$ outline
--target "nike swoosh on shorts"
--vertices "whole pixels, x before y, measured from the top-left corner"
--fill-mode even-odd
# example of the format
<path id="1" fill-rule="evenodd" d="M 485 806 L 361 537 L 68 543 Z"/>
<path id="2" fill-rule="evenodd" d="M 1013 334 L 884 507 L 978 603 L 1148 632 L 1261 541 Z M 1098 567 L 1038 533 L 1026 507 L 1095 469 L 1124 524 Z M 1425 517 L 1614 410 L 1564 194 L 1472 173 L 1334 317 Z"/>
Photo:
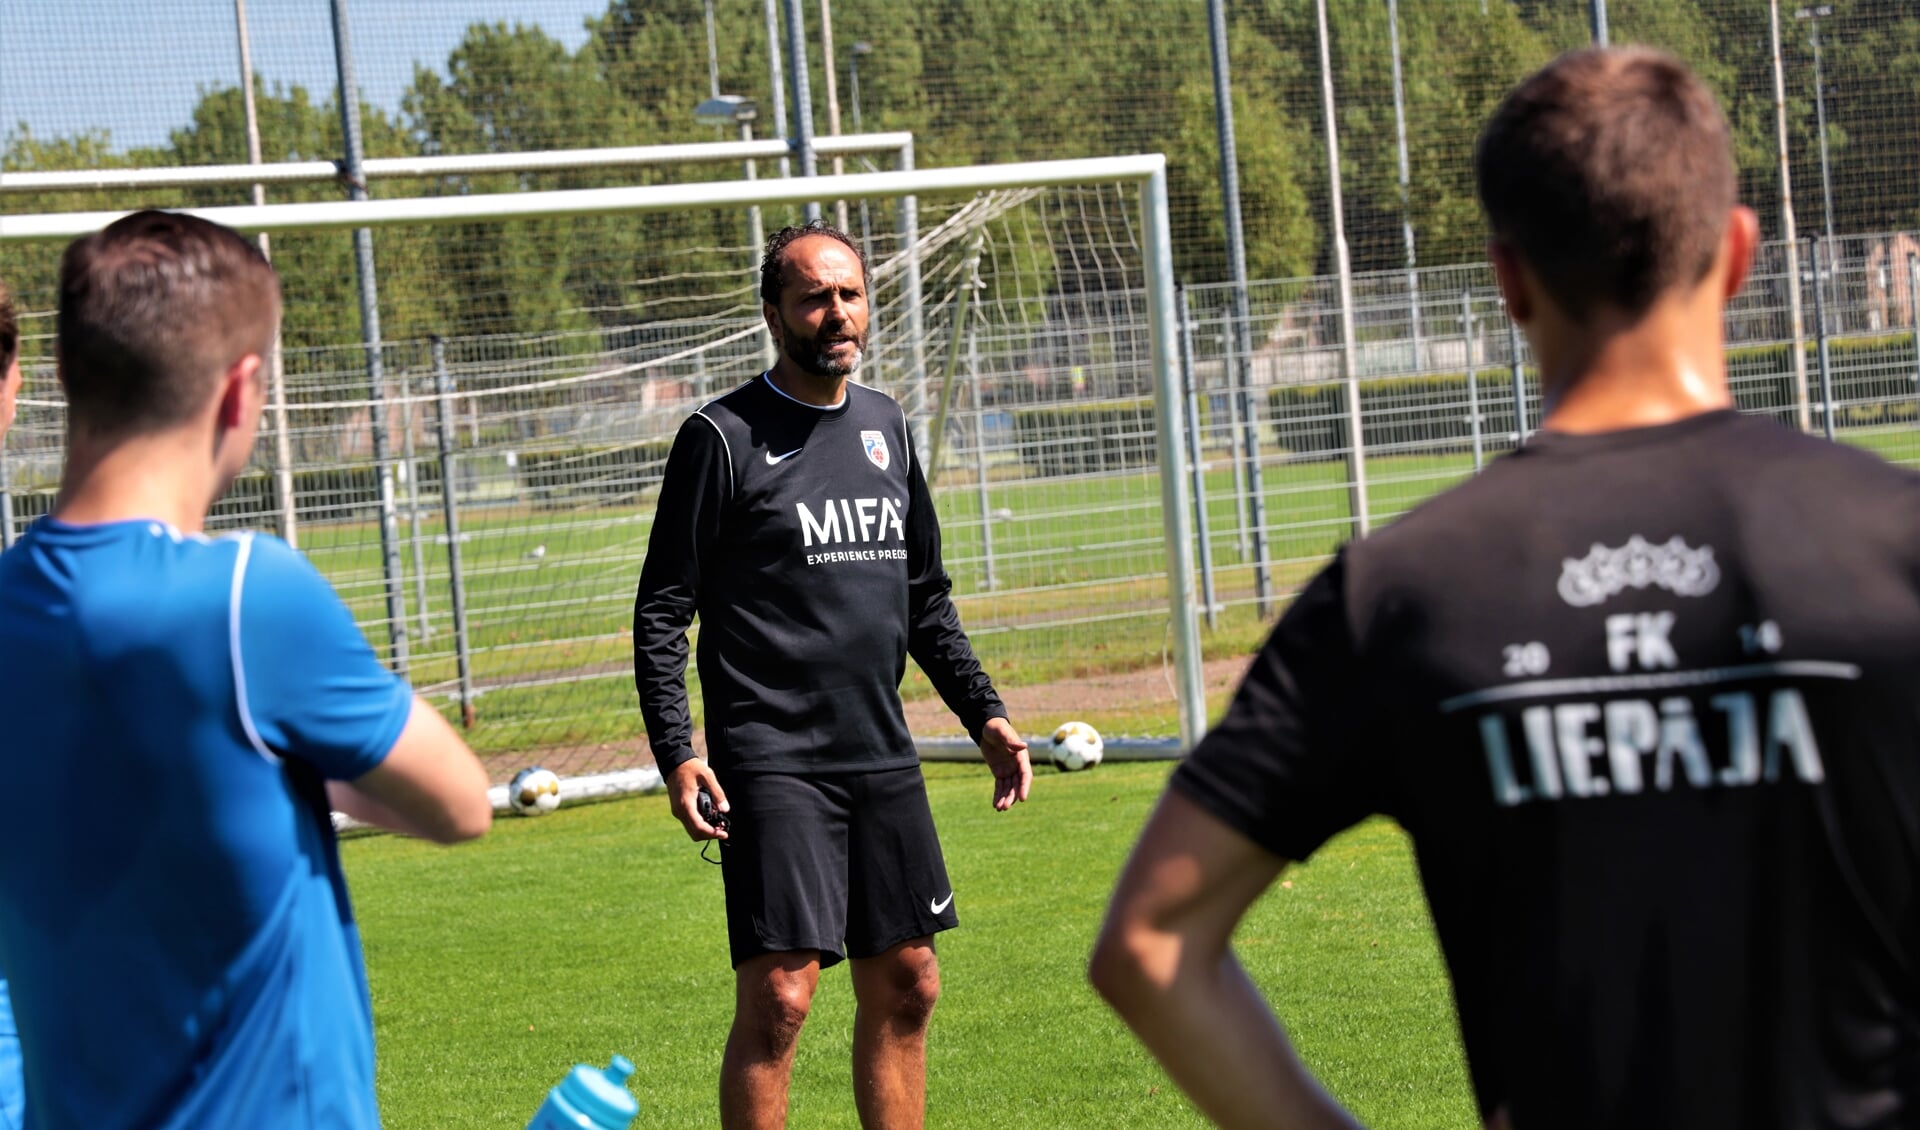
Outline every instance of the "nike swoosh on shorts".
<path id="1" fill-rule="evenodd" d="M 796 449 L 781 455 L 776 456 L 771 451 L 765 452 L 765 457 L 767 465 L 775 465 L 782 461 L 800 453 L 801 449 Z"/>
<path id="2" fill-rule="evenodd" d="M 940 914 L 950 905 L 954 896 L 951 890 L 944 900 L 930 900 L 930 908 L 933 914 Z"/>

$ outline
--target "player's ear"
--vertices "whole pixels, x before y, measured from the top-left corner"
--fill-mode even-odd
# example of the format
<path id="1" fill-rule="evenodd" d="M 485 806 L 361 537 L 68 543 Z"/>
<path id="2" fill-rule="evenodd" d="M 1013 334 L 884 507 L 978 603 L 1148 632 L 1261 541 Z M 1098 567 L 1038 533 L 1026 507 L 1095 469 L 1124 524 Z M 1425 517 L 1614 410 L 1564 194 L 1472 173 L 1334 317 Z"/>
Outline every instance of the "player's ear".
<path id="1" fill-rule="evenodd" d="M 1535 305 L 1529 288 L 1529 278 L 1513 245 L 1506 240 L 1496 237 L 1488 241 L 1487 252 L 1495 274 L 1499 290 L 1505 302 L 1509 316 L 1516 324 L 1524 325 L 1532 319 Z"/>
<path id="2" fill-rule="evenodd" d="M 1728 301 L 1739 292 L 1748 277 L 1759 240 L 1757 216 L 1749 206 L 1737 205 L 1730 212 L 1720 251 L 1721 298 Z"/>
<path id="3" fill-rule="evenodd" d="M 763 301 L 762 306 L 763 319 L 769 331 L 776 346 L 782 345 L 782 326 L 778 309 L 775 305 Z"/>
<path id="4" fill-rule="evenodd" d="M 257 353 L 247 353 L 234 362 L 222 376 L 218 405 L 217 422 L 223 431 L 250 425 L 261 409 L 264 399 L 261 379 L 262 359 Z"/>

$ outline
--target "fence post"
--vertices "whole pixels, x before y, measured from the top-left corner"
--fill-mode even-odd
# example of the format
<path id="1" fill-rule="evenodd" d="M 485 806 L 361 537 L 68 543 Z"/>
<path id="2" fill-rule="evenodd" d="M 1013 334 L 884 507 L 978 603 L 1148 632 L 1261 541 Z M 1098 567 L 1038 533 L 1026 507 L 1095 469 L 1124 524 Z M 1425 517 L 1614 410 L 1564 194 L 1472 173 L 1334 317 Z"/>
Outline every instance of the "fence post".
<path id="1" fill-rule="evenodd" d="M 0 435 L 0 552 L 12 547 L 15 539 L 15 530 L 11 484 L 10 460 L 7 454 L 4 435 Z"/>
<path id="2" fill-rule="evenodd" d="M 1793 344 L 1794 404 L 1799 429 L 1803 432 L 1811 431 L 1810 411 L 1806 367 L 1799 245 L 1795 224 L 1789 150 L 1788 120 L 1781 46 L 1779 1 L 1769 0 L 1769 25 L 1775 130 L 1776 163 L 1779 185 L 1780 239 L 1785 247 L 1788 303 Z"/>
<path id="3" fill-rule="evenodd" d="M 1272 587 L 1264 510 L 1264 493 L 1258 459 L 1258 412 L 1252 398 L 1252 342 L 1247 270 L 1231 92 L 1230 65 L 1225 0 L 1208 0 L 1207 5 L 1223 210 L 1232 291 L 1230 307 L 1232 323 L 1228 330 L 1234 362 L 1229 368 L 1235 388 L 1247 389 L 1243 415 L 1247 428 L 1248 524 L 1252 527 L 1255 580 L 1259 614 L 1264 617 L 1269 613 Z M 1206 600 L 1209 626 L 1215 621 L 1211 596 Z M 1207 559 L 1203 534 L 1203 569 Z M 1199 460 L 1197 445 L 1193 456 Z"/>
<path id="4" fill-rule="evenodd" d="M 406 478 L 412 560 L 415 582 L 416 607 L 421 641 L 429 639 L 431 635 L 419 499 L 418 476 L 414 434 L 415 414 L 411 377 L 402 374 L 398 379 L 400 393 L 403 434 L 403 456 Z"/>
<path id="5" fill-rule="evenodd" d="M 1507 316 L 1509 338 L 1515 435 L 1515 446 L 1522 444 L 1527 436 L 1528 429 L 1521 335 L 1509 309 Z"/>
<path id="6" fill-rule="evenodd" d="M 384 591 L 394 670 L 404 676 L 408 671 L 410 646 L 398 544 L 397 514 L 384 394 L 384 375 L 378 298 L 371 230 L 358 227 L 352 234 L 366 359 L 369 419 L 373 459 L 379 502 Z M 363 164 L 358 92 L 354 77 L 346 0 L 333 0 L 332 11 L 338 92 L 343 133 L 342 176 L 354 201 L 368 200 Z"/>
<path id="7" fill-rule="evenodd" d="M 1207 625 L 1210 630 L 1217 626 L 1217 602 L 1212 558 L 1204 457 L 1199 419 L 1197 379 L 1192 348 L 1191 311 L 1185 284 L 1177 284 L 1178 301 L 1180 361 L 1187 406 L 1186 432 L 1190 455 L 1190 464 L 1202 599 Z"/>
<path id="8" fill-rule="evenodd" d="M 1227 318 L 1224 314 L 1220 323 L 1221 332 L 1223 389 L 1228 411 L 1230 458 L 1239 562 L 1245 564 L 1253 559 L 1245 502 L 1247 491 L 1245 479 L 1246 462 L 1243 448 L 1246 434 L 1241 425 L 1241 403 L 1237 385 L 1232 334 Z"/>
<path id="9" fill-rule="evenodd" d="M 1915 356 L 1915 383 L 1916 399 L 1920 402 L 1920 257 L 1909 254 L 1908 260 L 1910 324 L 1913 332 Z M 1920 425 L 1920 413 L 1916 414 L 1916 423 Z M 1 479 L 0 485 L 5 485 Z"/>
<path id="10" fill-rule="evenodd" d="M 817 174 L 806 38 L 799 0 L 784 0 L 788 57 L 787 75 L 791 99 L 789 143 L 802 177 L 812 178 Z M 802 207 L 807 222 L 821 219 L 819 201 L 809 200 Z"/>
<path id="11" fill-rule="evenodd" d="M 1245 461 L 1246 519 L 1251 535 L 1258 614 L 1263 618 L 1271 614 L 1273 591 L 1267 530 L 1259 432 L 1260 415 L 1253 387 L 1251 357 L 1242 355 L 1237 357 L 1229 372 L 1234 382 L 1235 395 L 1240 398 L 1240 420 L 1244 433 L 1243 448 Z M 1237 344 L 1245 347 L 1247 339 L 1243 336 Z"/>
<path id="12" fill-rule="evenodd" d="M 437 334 L 430 340 L 438 400 L 436 418 L 441 487 L 449 569 L 453 627 L 463 728 L 471 729 L 475 721 L 474 699 L 457 499 L 457 484 L 453 438 L 455 424 L 452 379 L 446 364 L 444 341 Z"/>
<path id="13" fill-rule="evenodd" d="M 1363 540 L 1371 533 L 1370 503 L 1366 477 L 1364 442 L 1364 406 L 1362 400 L 1353 313 L 1352 273 L 1345 225 L 1327 10 L 1325 0 L 1316 0 L 1316 9 L 1324 133 L 1326 147 L 1332 244 L 1338 280 L 1343 379 L 1348 393 L 1347 424 L 1349 445 L 1348 470 L 1349 510 L 1356 540 Z"/>
<path id="14" fill-rule="evenodd" d="M 1824 288 L 1821 283 L 1824 242 L 1821 236 L 1816 235 L 1813 239 L 1812 251 L 1818 372 L 1821 392 L 1824 437 L 1831 441 L 1835 438 L 1834 408 L 1828 332 L 1825 320 Z"/>
<path id="15" fill-rule="evenodd" d="M 968 367 L 975 426 L 974 441 L 978 504 L 981 521 L 984 590 L 991 591 L 996 587 L 993 546 L 992 515 L 988 482 L 988 462 L 986 454 L 986 433 L 981 393 L 981 381 L 977 345 L 977 327 L 970 323 L 967 330 Z"/>
<path id="16" fill-rule="evenodd" d="M 1477 392 L 1477 366 L 1475 352 L 1476 327 L 1471 289 L 1467 288 L 1462 291 L 1462 324 L 1467 376 L 1468 408 L 1475 473 L 1483 469 L 1484 459 L 1480 415 Z"/>

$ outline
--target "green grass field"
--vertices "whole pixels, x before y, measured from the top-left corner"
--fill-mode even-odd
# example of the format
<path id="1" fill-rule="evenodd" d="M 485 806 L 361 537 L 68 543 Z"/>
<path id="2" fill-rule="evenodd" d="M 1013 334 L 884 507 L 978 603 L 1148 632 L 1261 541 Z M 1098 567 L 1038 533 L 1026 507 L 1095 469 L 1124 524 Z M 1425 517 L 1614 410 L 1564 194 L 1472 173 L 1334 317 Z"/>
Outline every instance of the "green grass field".
<path id="1" fill-rule="evenodd" d="M 378 1034 L 380 1103 L 389 1128 L 520 1128 L 570 1065 L 625 1053 L 640 1067 L 632 1082 L 646 1128 L 715 1125 L 719 1057 L 732 1010 L 719 869 L 702 862 L 658 795 L 567 809 L 539 821 L 503 818 L 485 840 L 448 851 L 387 835 L 351 839 L 343 848 L 365 940 Z M 929 1049 L 929 1125 L 944 1127 L 1086 1127 L 1206 1125 L 1085 984 L 1083 965 L 1114 877 L 1169 771 L 1165 764 L 1116 763 L 1074 776 L 1041 771 L 1031 802 L 1003 815 L 989 809 L 990 780 L 978 766 L 930 765 L 926 774 L 964 925 L 939 941 L 944 986 Z M 1402 833 L 1388 822 L 1369 822 L 1335 841 L 1257 904 L 1237 938 L 1241 956 L 1327 1084 L 1369 1124 L 1393 1127 L 1468 1126 L 1473 1112 L 1443 973 Z M 825 972 L 795 1065 L 790 1124 L 801 1127 L 856 1127 L 848 1065 L 853 1003 L 845 967 Z"/>

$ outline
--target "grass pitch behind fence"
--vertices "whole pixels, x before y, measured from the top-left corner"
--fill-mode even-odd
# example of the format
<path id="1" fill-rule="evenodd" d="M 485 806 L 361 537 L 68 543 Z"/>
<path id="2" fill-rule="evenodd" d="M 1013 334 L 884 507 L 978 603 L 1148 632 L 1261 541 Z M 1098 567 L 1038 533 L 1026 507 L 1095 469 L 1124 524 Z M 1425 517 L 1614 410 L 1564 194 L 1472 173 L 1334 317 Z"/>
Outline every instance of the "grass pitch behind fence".
<path id="1" fill-rule="evenodd" d="M 384 835 L 349 841 L 344 850 L 365 939 L 378 1033 L 380 1099 L 389 1130 L 518 1129 L 573 1062 L 632 1057 L 643 1128 L 716 1125 L 718 1063 L 733 1007 L 718 869 L 701 862 L 658 795 L 567 810 L 539 820 L 503 819 L 486 840 L 449 851 Z M 932 766 L 926 771 L 964 926 L 939 941 L 944 988 L 930 1040 L 928 1124 L 943 1127 L 1203 1126 L 1204 1122 L 1088 988 L 1082 969 L 1114 877 L 1165 780 L 1166 766 L 1129 763 L 1069 776 L 1043 770 L 1030 802 L 1004 815 L 989 810 L 990 778 L 975 766 Z M 1292 869 L 1248 917 L 1236 944 L 1253 977 L 1276 1002 L 1309 1063 L 1368 1124 L 1386 1126 L 1468 1126 L 1474 1118 L 1443 973 L 1402 833 L 1378 821 L 1341 837 L 1309 865 Z M 854 1003 L 845 966 L 825 972 L 795 1065 L 790 1123 L 799 1127 L 856 1127 L 848 1059 Z"/>

